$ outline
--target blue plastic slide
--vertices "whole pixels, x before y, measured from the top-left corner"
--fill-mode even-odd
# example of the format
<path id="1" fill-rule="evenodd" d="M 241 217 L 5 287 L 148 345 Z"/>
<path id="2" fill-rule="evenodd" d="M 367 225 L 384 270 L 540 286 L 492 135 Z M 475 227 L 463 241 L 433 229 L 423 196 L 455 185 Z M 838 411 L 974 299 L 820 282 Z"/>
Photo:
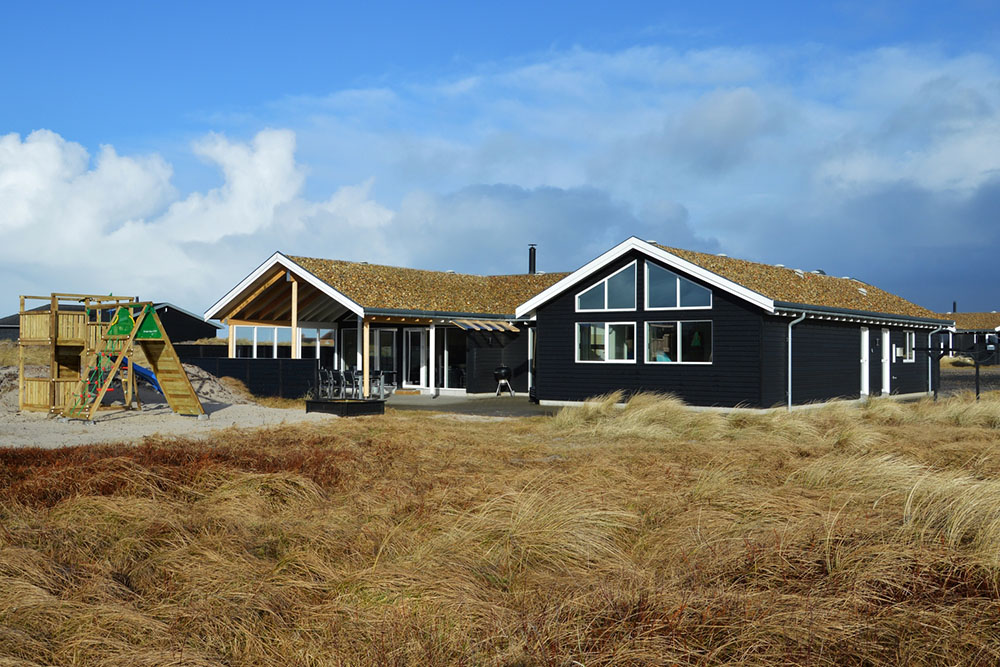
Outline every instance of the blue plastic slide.
<path id="1" fill-rule="evenodd" d="M 150 370 L 137 364 L 133 364 L 135 375 L 149 383 L 158 392 L 163 396 L 163 391 L 158 382 L 156 375 Z M 123 361 L 127 362 L 127 358 Z"/>

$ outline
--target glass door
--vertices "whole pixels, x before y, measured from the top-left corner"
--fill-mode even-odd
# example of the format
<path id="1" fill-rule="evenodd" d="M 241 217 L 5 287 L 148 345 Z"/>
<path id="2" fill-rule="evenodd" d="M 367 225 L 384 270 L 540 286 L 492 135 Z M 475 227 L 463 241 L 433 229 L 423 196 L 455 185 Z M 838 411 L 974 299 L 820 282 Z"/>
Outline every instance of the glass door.
<path id="1" fill-rule="evenodd" d="M 427 387 L 428 368 L 427 329 L 405 329 L 404 334 L 404 368 L 403 387 Z"/>
<path id="2" fill-rule="evenodd" d="M 381 371 L 386 384 L 396 385 L 397 380 L 395 376 L 396 370 L 396 329 L 370 329 L 369 366 L 374 371 Z"/>

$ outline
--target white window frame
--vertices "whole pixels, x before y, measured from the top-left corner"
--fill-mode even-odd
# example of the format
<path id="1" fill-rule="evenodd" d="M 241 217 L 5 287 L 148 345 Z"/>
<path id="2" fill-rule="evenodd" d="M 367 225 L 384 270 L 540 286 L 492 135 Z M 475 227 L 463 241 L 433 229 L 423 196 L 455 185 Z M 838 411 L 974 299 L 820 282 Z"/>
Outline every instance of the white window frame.
<path id="1" fill-rule="evenodd" d="M 597 364 L 637 364 L 638 350 L 640 346 L 639 337 L 639 329 L 636 321 L 595 322 L 597 321 L 580 321 L 574 323 L 574 355 L 576 363 Z M 580 348 L 580 326 L 585 324 L 594 325 L 604 324 L 604 344 L 605 358 L 601 360 L 582 360 L 579 358 Z M 634 332 L 635 347 L 632 359 L 608 359 L 608 351 L 609 327 L 615 325 L 632 325 Z"/>
<path id="2" fill-rule="evenodd" d="M 665 365 L 669 366 L 680 365 L 698 365 L 705 366 L 714 364 L 714 320 L 650 320 L 645 323 L 643 334 L 645 343 L 644 346 L 644 359 L 643 363 L 654 365 Z M 682 327 L 683 323 L 709 323 L 711 330 L 711 338 L 713 347 L 712 354 L 713 361 L 684 361 L 681 341 Z M 648 344 L 651 339 L 649 332 L 649 325 L 668 325 L 675 324 L 678 338 L 677 345 L 677 350 L 678 360 L 674 361 L 650 361 Z"/>
<path id="3" fill-rule="evenodd" d="M 574 302 L 575 312 L 582 313 L 605 312 L 633 312 L 637 310 L 638 306 L 638 301 L 637 294 L 633 294 L 635 306 L 631 308 L 608 308 L 607 305 L 608 294 L 607 283 L 610 279 L 632 267 L 636 267 L 636 272 L 635 282 L 632 289 L 636 290 L 638 283 L 638 259 L 633 261 L 601 280 L 590 285 L 574 295 Z M 581 309 L 579 303 L 579 297 L 599 285 L 603 286 L 604 295 L 603 308 L 591 309 Z"/>
<path id="4" fill-rule="evenodd" d="M 649 261 L 644 261 L 644 292 L 645 310 L 650 311 L 668 311 L 691 310 L 710 310 L 713 306 L 713 302 L 714 296 L 711 288 L 707 287 L 685 277 L 670 269 Z M 675 298 L 678 305 L 673 307 L 653 307 L 649 306 L 650 300 L 649 282 L 650 264 L 659 269 L 669 272 L 677 277 Z M 705 306 L 680 306 L 681 286 L 681 279 L 687 280 L 709 291 L 709 305 Z M 660 363 L 675 363 L 673 362 L 657 362 Z"/>
<path id="5" fill-rule="evenodd" d="M 915 346 L 916 338 L 915 331 L 904 331 L 904 354 L 903 363 L 915 363 Z"/>

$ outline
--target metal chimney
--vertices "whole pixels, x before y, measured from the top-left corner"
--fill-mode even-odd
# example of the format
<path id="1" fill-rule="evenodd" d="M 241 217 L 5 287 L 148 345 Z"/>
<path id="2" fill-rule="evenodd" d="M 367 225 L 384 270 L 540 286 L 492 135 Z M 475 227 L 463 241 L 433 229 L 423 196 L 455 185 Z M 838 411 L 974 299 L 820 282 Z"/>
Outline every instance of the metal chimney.
<path id="1" fill-rule="evenodd" d="M 533 244 L 529 244 L 528 261 L 528 274 L 536 274 L 536 244 L 531 243 Z"/>

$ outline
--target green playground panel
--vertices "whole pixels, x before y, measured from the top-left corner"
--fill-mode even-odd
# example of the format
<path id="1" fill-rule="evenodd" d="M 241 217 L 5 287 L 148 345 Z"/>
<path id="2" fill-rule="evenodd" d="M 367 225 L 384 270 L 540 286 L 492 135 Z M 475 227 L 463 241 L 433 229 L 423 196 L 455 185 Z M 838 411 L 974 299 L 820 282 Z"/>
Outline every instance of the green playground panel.
<path id="1" fill-rule="evenodd" d="M 155 316 L 155 312 L 151 306 L 145 306 L 146 315 L 143 320 L 135 337 L 137 339 L 162 339 L 163 335 L 156 323 Z"/>
<path id="2" fill-rule="evenodd" d="M 107 331 L 107 335 L 112 336 L 128 336 L 131 332 L 135 322 L 129 310 L 123 307 L 119 307 L 116 312 Z"/>

